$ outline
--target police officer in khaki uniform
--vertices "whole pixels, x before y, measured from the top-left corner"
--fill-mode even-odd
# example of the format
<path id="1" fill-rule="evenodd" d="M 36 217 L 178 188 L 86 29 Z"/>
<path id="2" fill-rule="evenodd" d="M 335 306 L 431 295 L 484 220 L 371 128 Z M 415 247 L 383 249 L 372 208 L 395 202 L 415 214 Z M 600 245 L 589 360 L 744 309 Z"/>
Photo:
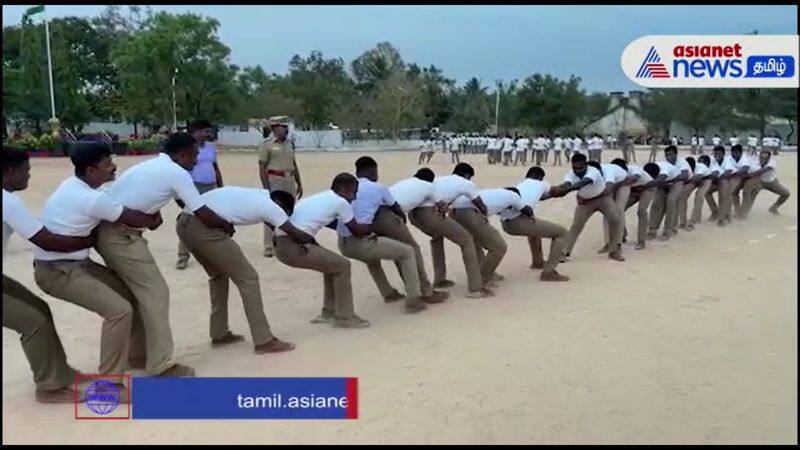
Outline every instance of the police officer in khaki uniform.
<path id="1" fill-rule="evenodd" d="M 260 147 L 258 152 L 259 172 L 263 187 L 270 191 L 280 190 L 287 192 L 301 199 L 303 192 L 299 170 L 296 163 L 294 145 L 288 138 L 289 125 L 290 119 L 286 116 L 274 116 L 267 121 L 271 134 Z M 274 253 L 273 238 L 272 230 L 265 223 L 264 228 L 264 257 L 272 257 Z"/>

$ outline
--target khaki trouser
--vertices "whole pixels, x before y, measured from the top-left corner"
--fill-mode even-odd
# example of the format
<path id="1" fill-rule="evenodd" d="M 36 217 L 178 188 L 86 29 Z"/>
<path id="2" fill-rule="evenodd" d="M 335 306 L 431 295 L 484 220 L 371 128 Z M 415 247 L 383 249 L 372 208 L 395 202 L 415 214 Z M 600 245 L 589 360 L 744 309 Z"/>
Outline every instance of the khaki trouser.
<path id="1" fill-rule="evenodd" d="M 11 329 L 20 334 L 21 345 L 33 373 L 33 378 L 38 390 L 55 390 L 70 386 L 74 382 L 75 371 L 68 365 L 66 356 L 61 342 L 54 325 L 53 316 L 47 303 L 19 283 L 3 274 L 2 294 L 2 319 L 3 327 Z"/>
<path id="2" fill-rule="evenodd" d="M 374 232 L 380 236 L 384 236 L 404 243 L 411 246 L 414 252 L 421 295 L 427 297 L 433 295 L 433 289 L 426 272 L 424 261 L 420 247 L 412 235 L 406 223 L 405 223 L 387 207 L 381 207 L 376 214 L 372 224 Z M 397 260 L 395 264 L 402 278 L 402 270 Z"/>
<path id="3" fill-rule="evenodd" d="M 757 178 L 752 178 L 745 183 L 744 192 L 744 202 L 742 208 L 742 213 L 746 216 L 751 210 L 757 196 L 761 189 L 765 189 L 778 195 L 776 202 L 769 209 L 776 210 L 789 198 L 790 194 L 789 190 L 780 183 L 777 178 L 770 182 L 764 182 Z"/>
<path id="4" fill-rule="evenodd" d="M 701 223 L 702 219 L 702 209 L 706 195 L 711 187 L 713 180 L 709 178 L 703 179 L 696 190 L 693 202 L 693 206 L 690 223 L 695 224 Z"/>
<path id="5" fill-rule="evenodd" d="M 431 237 L 431 250 L 434 269 L 434 284 L 446 280 L 446 268 L 443 238 L 446 238 L 460 247 L 467 274 L 469 292 L 475 292 L 481 290 L 483 285 L 478 257 L 475 243 L 470 233 L 455 220 L 443 216 L 436 211 L 434 207 L 419 207 L 409 212 L 409 219 L 412 224 Z"/>
<path id="6" fill-rule="evenodd" d="M 657 233 L 663 219 L 664 225 L 663 235 L 672 235 L 677 233 L 678 219 L 678 200 L 683 190 L 683 181 L 670 183 L 667 188 L 658 188 L 654 199 L 652 203 L 650 214 L 650 233 Z"/>
<path id="7" fill-rule="evenodd" d="M 688 222 L 688 208 L 689 198 L 692 192 L 699 186 L 692 183 L 684 183 L 683 189 L 682 189 L 677 203 L 678 215 L 678 221 L 680 226 L 685 226 Z"/>
<path id="8" fill-rule="evenodd" d="M 112 270 L 88 259 L 81 260 L 34 261 L 34 277 L 37 285 L 47 294 L 84 308 L 100 315 L 103 319 L 101 336 L 99 374 L 109 375 L 126 373 L 130 361 L 143 361 L 145 357 L 145 338 L 141 318 L 136 311 L 136 299 L 124 283 Z"/>
<path id="9" fill-rule="evenodd" d="M 108 268 L 114 271 L 134 295 L 143 321 L 146 339 L 146 371 L 148 375 L 158 375 L 171 368 L 176 364 L 173 360 L 174 344 L 169 321 L 169 288 L 154 259 L 142 234 L 142 230 L 133 229 L 117 223 L 102 222 L 97 228 L 97 238 L 95 248 L 103 258 Z"/>
<path id="10" fill-rule="evenodd" d="M 471 234 L 476 245 L 476 251 L 480 267 L 481 275 L 486 282 L 499 265 L 507 251 L 507 244 L 498 231 L 490 223 L 488 218 L 475 209 L 469 208 L 451 209 L 450 217 L 460 224 Z"/>
<path id="11" fill-rule="evenodd" d="M 291 267 L 314 270 L 323 273 L 324 285 L 324 301 L 322 311 L 324 315 L 345 319 L 355 315 L 353 301 L 351 279 L 351 265 L 348 259 L 319 245 L 311 244 L 304 245 L 296 243 L 289 236 L 276 236 L 275 243 L 276 255 L 279 261 Z"/>
<path id="12" fill-rule="evenodd" d="M 538 264 L 543 262 L 542 246 L 541 243 L 542 238 L 552 238 L 549 256 L 547 260 L 544 264 L 544 272 L 551 272 L 555 270 L 559 262 L 559 259 L 564 250 L 565 238 L 567 232 L 566 228 L 551 222 L 536 218 L 521 215 L 513 219 L 502 222 L 502 228 L 507 234 L 515 236 L 527 236 L 529 244 L 533 264 Z"/>
<path id="13" fill-rule="evenodd" d="M 623 231 L 624 233 L 625 225 L 625 213 L 626 207 L 631 191 L 631 185 L 619 187 L 614 194 L 614 202 L 618 209 L 622 223 Z M 605 245 L 608 246 L 610 238 L 610 229 L 608 221 L 605 217 L 603 220 L 604 238 Z"/>
<path id="14" fill-rule="evenodd" d="M 565 251 L 567 254 L 571 253 L 574 246 L 587 221 L 595 212 L 600 211 L 609 222 L 610 232 L 609 248 L 613 251 L 620 251 L 623 229 L 622 222 L 619 210 L 614 201 L 610 195 L 603 195 L 581 204 L 576 205 L 573 221 L 566 238 Z"/>
<path id="15" fill-rule="evenodd" d="M 254 345 L 265 344 L 274 338 L 265 315 L 258 274 L 246 258 L 238 244 L 223 230 L 207 228 L 194 215 L 183 213 L 178 218 L 176 229 L 178 235 L 203 267 L 209 277 L 209 288 L 211 305 L 210 324 L 210 336 L 212 340 L 226 336 L 229 332 L 228 312 L 229 282 L 233 281 L 239 290 Z"/>
<path id="16" fill-rule="evenodd" d="M 561 166 L 562 164 L 562 150 L 554 150 L 554 157 L 553 166 L 557 166 L 555 165 Z"/>
<path id="17" fill-rule="evenodd" d="M 539 166 L 542 163 L 544 155 L 544 151 L 540 150 L 534 150 L 535 158 L 535 165 Z"/>
<path id="18" fill-rule="evenodd" d="M 365 263 L 372 278 L 384 299 L 396 292 L 389 282 L 381 265 L 381 260 L 391 260 L 398 264 L 402 279 L 405 285 L 407 303 L 418 300 L 421 295 L 414 251 L 409 245 L 383 236 L 368 236 L 364 237 L 350 236 L 346 237 L 340 236 L 338 240 L 338 246 L 342 255 Z"/>
<path id="19" fill-rule="evenodd" d="M 284 191 L 289 193 L 296 197 L 297 193 L 297 185 L 296 180 L 293 174 L 285 176 L 274 175 L 270 174 L 267 178 L 269 184 L 270 192 L 278 190 Z M 273 232 L 271 228 L 265 224 L 264 227 L 263 244 L 265 251 L 273 251 L 274 246 L 273 241 Z"/>
<path id="20" fill-rule="evenodd" d="M 637 243 L 644 244 L 646 240 L 646 236 L 649 228 L 649 208 L 656 194 L 657 187 L 652 187 L 642 190 L 636 189 L 632 189 L 625 206 L 625 210 L 638 203 L 637 214 Z"/>
<path id="21" fill-rule="evenodd" d="M 188 262 L 190 256 L 190 252 L 188 247 L 184 243 L 184 242 L 179 240 L 178 255 L 178 262 Z M 200 194 L 207 192 L 216 188 L 217 186 L 216 184 L 212 184 L 194 183 Z"/>
<path id="22" fill-rule="evenodd" d="M 712 217 L 720 220 L 725 219 L 730 219 L 732 206 L 731 203 L 731 184 L 729 179 L 717 179 L 710 187 L 706 194 L 706 201 L 708 202 Z M 718 193 L 719 207 L 714 200 L 713 196 L 714 192 Z"/>
<path id="23" fill-rule="evenodd" d="M 740 197 L 745 181 L 742 177 L 736 177 L 731 180 L 730 188 L 732 208 L 736 215 L 741 214 L 742 197 Z"/>

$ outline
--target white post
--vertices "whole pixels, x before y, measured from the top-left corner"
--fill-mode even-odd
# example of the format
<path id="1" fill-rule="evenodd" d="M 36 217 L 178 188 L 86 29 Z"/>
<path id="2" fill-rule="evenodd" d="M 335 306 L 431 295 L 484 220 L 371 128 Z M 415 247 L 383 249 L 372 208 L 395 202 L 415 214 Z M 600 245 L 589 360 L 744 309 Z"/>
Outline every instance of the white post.
<path id="1" fill-rule="evenodd" d="M 173 132 L 177 131 L 177 117 L 176 94 L 176 76 L 178 73 L 178 68 L 174 68 L 174 73 L 172 79 L 172 87 L 173 119 L 173 123 L 172 130 Z"/>
<path id="2" fill-rule="evenodd" d="M 56 116 L 54 98 L 53 72 L 52 68 L 51 53 L 50 40 L 48 20 L 45 14 L 44 24 L 45 22 L 46 40 L 46 46 L 48 66 L 49 82 L 50 95 L 51 111 L 51 118 L 55 120 Z"/>
<path id="3" fill-rule="evenodd" d="M 500 80 L 497 80 L 496 97 L 496 101 L 495 122 L 495 134 L 499 134 L 499 113 L 500 91 Z"/>

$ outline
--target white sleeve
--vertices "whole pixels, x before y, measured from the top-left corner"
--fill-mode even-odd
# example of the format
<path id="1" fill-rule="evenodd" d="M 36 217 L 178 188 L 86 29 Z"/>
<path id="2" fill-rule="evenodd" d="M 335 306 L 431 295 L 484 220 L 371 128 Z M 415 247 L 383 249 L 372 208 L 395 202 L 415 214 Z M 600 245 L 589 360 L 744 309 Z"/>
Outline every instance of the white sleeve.
<path id="1" fill-rule="evenodd" d="M 288 217 L 281 207 L 271 200 L 264 202 L 261 211 L 261 215 L 264 220 L 275 227 L 279 227 L 283 225 L 288 221 Z"/>
<path id="2" fill-rule="evenodd" d="M 350 203 L 343 199 L 342 198 L 337 209 L 337 217 L 340 223 L 346 224 L 353 220 L 354 216 L 352 207 Z"/>
<path id="3" fill-rule="evenodd" d="M 193 182 L 191 176 L 186 170 L 181 173 L 177 173 L 173 185 L 173 193 L 185 204 L 187 211 L 194 212 L 204 206 L 205 204 L 199 192 Z"/>
<path id="4" fill-rule="evenodd" d="M 396 200 L 393 196 L 388 188 L 384 186 L 381 186 L 382 196 L 383 200 L 385 204 L 390 206 L 397 202 Z"/>
<path id="5" fill-rule="evenodd" d="M 117 221 L 123 212 L 123 206 L 113 201 L 106 193 L 98 192 L 97 195 L 89 208 L 89 214 L 93 217 L 104 220 L 109 222 L 113 222 Z"/>
<path id="6" fill-rule="evenodd" d="M 601 172 L 596 170 L 592 171 L 587 171 L 587 172 L 584 178 L 588 178 L 592 180 L 594 182 L 604 179 Z"/>
<path id="7" fill-rule="evenodd" d="M 2 216 L 3 222 L 7 223 L 10 227 L 24 239 L 29 239 L 40 231 L 44 227 L 42 223 L 30 214 L 21 199 L 13 195 L 9 196 L 4 195 Z"/>
<path id="8" fill-rule="evenodd" d="M 476 185 L 471 181 L 465 180 L 464 187 L 461 195 L 466 195 L 470 200 L 474 200 L 479 197 L 478 189 Z"/>
<path id="9" fill-rule="evenodd" d="M 572 172 L 568 172 L 565 174 L 564 181 L 564 182 L 572 184 L 573 182 Z"/>

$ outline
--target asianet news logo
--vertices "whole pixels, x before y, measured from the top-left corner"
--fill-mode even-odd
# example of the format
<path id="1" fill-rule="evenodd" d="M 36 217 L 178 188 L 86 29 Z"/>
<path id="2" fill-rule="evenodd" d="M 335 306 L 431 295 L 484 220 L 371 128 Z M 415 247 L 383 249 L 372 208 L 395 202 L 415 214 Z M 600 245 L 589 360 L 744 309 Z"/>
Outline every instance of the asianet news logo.
<path id="1" fill-rule="evenodd" d="M 622 58 L 623 69 L 628 77 L 647 87 L 797 87 L 795 64 L 797 57 L 797 36 L 744 36 L 740 37 L 658 36 L 649 36 L 635 41 L 626 48 Z M 633 66 L 632 57 L 638 53 Z"/>

